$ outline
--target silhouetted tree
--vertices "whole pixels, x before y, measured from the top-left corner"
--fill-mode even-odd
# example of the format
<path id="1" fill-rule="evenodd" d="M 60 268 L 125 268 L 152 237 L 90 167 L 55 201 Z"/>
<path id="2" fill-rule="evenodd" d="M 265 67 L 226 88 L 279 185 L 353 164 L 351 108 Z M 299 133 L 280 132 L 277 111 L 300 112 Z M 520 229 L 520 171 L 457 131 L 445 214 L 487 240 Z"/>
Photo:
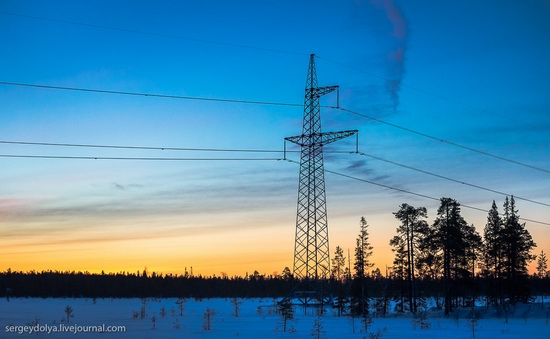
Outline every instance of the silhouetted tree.
<path id="1" fill-rule="evenodd" d="M 212 308 L 207 308 L 204 313 L 203 316 L 204 321 L 203 326 L 204 329 L 207 330 L 211 330 L 212 328 L 212 322 L 213 318 L 216 313 L 215 310 L 211 309 Z"/>
<path id="2" fill-rule="evenodd" d="M 515 206 L 515 201 L 512 195 L 510 199 L 506 198 L 504 205 L 504 217 L 503 242 L 505 247 L 504 251 L 504 263 L 506 286 L 506 293 L 512 304 L 518 301 L 526 301 L 530 295 L 528 276 L 528 263 L 537 257 L 530 253 L 536 245 L 532 239 L 531 235 L 525 228 L 525 223 L 519 223 L 519 216 Z"/>
<path id="3" fill-rule="evenodd" d="M 370 258 L 373 252 L 373 248 L 369 242 L 368 225 L 364 217 L 361 217 L 360 224 L 360 231 L 356 240 L 354 268 L 355 272 L 352 283 L 351 310 L 352 315 L 366 315 L 368 312 L 368 297 L 366 288 L 366 284 L 368 268 L 372 267 L 374 264 L 370 262 Z"/>
<path id="4" fill-rule="evenodd" d="M 291 270 L 290 271 L 289 267 L 285 267 L 282 272 L 281 274 L 281 278 L 286 281 L 291 280 L 293 276 Z"/>
<path id="5" fill-rule="evenodd" d="M 361 217 L 360 224 L 360 231 L 358 236 L 356 240 L 354 268 L 355 272 L 354 277 L 357 278 L 365 278 L 369 268 L 375 264 L 370 262 L 370 258 L 373 252 L 373 248 L 369 242 L 368 226 L 366 219 L 363 217 Z"/>
<path id="6" fill-rule="evenodd" d="M 406 270 L 406 261 L 407 255 L 405 242 L 403 238 L 398 236 L 394 236 L 390 241 L 390 246 L 392 246 L 392 251 L 395 253 L 392 270 L 392 275 L 393 279 L 397 280 L 399 291 L 399 293 L 396 297 L 397 304 L 396 305 L 396 311 L 400 312 L 404 312 L 405 304 L 405 298 L 406 290 L 405 292 Z"/>
<path id="7" fill-rule="evenodd" d="M 289 298 L 285 298 L 277 305 L 277 309 L 283 320 L 283 331 L 286 332 L 287 325 L 287 321 L 293 319 L 294 317 L 294 309 L 291 301 Z"/>
<path id="8" fill-rule="evenodd" d="M 437 213 L 438 215 L 424 240 L 428 244 L 424 246 L 430 248 L 434 251 L 433 255 L 442 257 L 443 267 L 443 276 L 445 307 L 445 315 L 449 315 L 453 307 L 453 297 L 456 297 L 457 288 L 459 287 L 458 280 L 467 278 L 471 276 L 472 272 L 469 268 L 471 264 L 475 259 L 474 255 L 475 251 L 470 247 L 475 246 L 480 246 L 480 238 L 473 226 L 468 225 L 460 213 L 460 205 L 456 200 L 449 198 L 441 198 L 441 203 Z"/>
<path id="9" fill-rule="evenodd" d="M 480 265 L 482 275 L 485 279 L 486 288 L 485 293 L 491 304 L 501 304 L 504 298 L 503 283 L 503 277 L 504 243 L 503 231 L 504 227 L 503 222 L 499 214 L 495 201 L 494 200 L 492 206 L 488 214 L 487 222 L 484 228 L 483 245 L 483 253 Z"/>
<path id="10" fill-rule="evenodd" d="M 65 318 L 67 323 L 69 323 L 71 318 L 75 317 L 74 316 L 74 312 L 72 307 L 67 305 L 64 311 L 66 315 L 66 317 Z"/>
<path id="11" fill-rule="evenodd" d="M 427 211 L 425 207 L 416 208 L 408 204 L 404 203 L 397 212 L 392 214 L 402 223 L 397 228 L 397 236 L 399 239 L 394 238 L 390 244 L 395 244 L 395 251 L 401 261 L 402 266 L 406 273 L 403 278 L 406 278 L 409 292 L 409 310 L 414 313 L 416 310 L 415 283 L 415 268 L 416 264 L 415 259 L 418 249 L 417 245 L 422 236 L 427 233 L 428 223 L 422 218 L 427 218 Z M 404 252 L 405 253 L 398 253 L 396 252 Z"/>
<path id="12" fill-rule="evenodd" d="M 234 315 L 235 317 L 239 317 L 240 305 L 244 302 L 238 300 L 240 299 L 236 298 L 237 297 L 231 299 L 231 304 L 234 308 Z"/>
<path id="13" fill-rule="evenodd" d="M 541 251 L 540 255 L 538 256 L 536 269 L 537 275 L 540 279 L 546 278 L 548 275 L 548 270 L 547 272 L 548 266 L 548 261 L 546 255 L 547 254 L 543 252 L 545 251 Z"/>
<path id="14" fill-rule="evenodd" d="M 331 278 L 338 281 L 343 281 L 344 277 L 346 262 L 343 250 L 340 246 L 337 246 L 334 255 L 335 256 L 331 259 L 332 263 L 331 274 Z"/>

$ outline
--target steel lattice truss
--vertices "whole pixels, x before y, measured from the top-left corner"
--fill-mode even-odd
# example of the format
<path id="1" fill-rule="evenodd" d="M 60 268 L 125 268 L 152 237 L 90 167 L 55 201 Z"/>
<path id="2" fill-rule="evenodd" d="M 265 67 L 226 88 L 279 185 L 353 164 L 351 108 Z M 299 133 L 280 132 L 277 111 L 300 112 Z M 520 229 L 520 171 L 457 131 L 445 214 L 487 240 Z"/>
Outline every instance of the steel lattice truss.
<path id="1" fill-rule="evenodd" d="M 324 173 L 323 154 L 323 146 L 355 134 L 357 130 L 323 133 L 321 131 L 321 122 L 319 98 L 324 95 L 336 90 L 339 86 L 318 87 L 314 56 L 313 53 L 310 58 L 306 84 L 302 135 L 285 138 L 285 140 L 292 142 L 301 146 L 301 153 L 297 211 L 293 273 L 295 278 L 310 280 L 324 279 L 329 277 L 330 259 Z"/>

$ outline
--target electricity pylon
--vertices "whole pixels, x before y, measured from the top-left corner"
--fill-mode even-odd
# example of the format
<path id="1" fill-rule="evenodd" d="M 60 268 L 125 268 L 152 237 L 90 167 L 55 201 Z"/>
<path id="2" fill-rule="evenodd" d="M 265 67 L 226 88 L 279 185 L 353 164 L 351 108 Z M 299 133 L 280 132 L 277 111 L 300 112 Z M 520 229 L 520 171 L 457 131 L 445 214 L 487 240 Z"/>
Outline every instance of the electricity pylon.
<path id="1" fill-rule="evenodd" d="M 323 302 L 326 293 L 319 286 L 318 282 L 329 278 L 330 258 L 324 172 L 323 153 L 323 146 L 355 134 L 358 130 L 352 130 L 322 133 L 321 128 L 321 122 L 319 98 L 338 89 L 338 86 L 318 87 L 314 54 L 311 53 L 306 83 L 302 134 L 298 136 L 288 137 L 284 139 L 301 146 L 301 153 L 296 226 L 293 273 L 295 278 L 306 283 L 300 286 L 301 291 L 294 291 L 294 297 L 298 297 L 304 305 L 314 300 Z"/>

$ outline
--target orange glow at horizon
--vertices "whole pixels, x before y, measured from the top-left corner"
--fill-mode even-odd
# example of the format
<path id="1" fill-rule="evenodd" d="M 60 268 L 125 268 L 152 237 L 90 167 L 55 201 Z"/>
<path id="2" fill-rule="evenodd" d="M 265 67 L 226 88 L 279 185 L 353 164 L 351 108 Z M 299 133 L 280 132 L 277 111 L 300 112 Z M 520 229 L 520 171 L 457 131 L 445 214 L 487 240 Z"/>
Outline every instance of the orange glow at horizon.
<path id="1" fill-rule="evenodd" d="M 142 272 L 146 269 L 150 272 L 179 275 L 192 269 L 195 275 L 210 276 L 214 275 L 243 276 L 257 271 L 264 275 L 279 274 L 286 267 L 292 268 L 293 262 L 294 226 L 273 223 L 263 228 L 247 227 L 232 231 L 230 227 L 215 228 L 212 232 L 204 230 L 196 233 L 186 234 L 186 229 L 174 230 L 166 226 L 156 225 L 152 228 L 160 230 L 156 233 L 143 228 L 138 228 L 131 234 L 123 230 L 108 232 L 84 230 L 8 240 L 0 250 L 1 257 L 0 270 L 4 271 L 9 268 L 13 271 L 77 271 L 95 273 Z M 396 220 L 388 219 L 386 215 L 374 215 L 367 221 L 369 225 L 369 239 L 375 250 L 371 259 L 374 264 L 373 270 L 378 267 L 383 275 L 387 267 L 391 267 L 394 255 L 388 243 L 395 232 Z M 359 229 L 359 217 L 338 217 L 331 223 L 330 238 L 331 258 L 337 245 L 342 247 L 347 260 L 349 250 L 351 265 L 353 271 L 355 239 Z M 543 227 L 528 227 L 537 246 L 532 253 L 538 255 L 541 250 L 547 251 L 550 247 L 550 241 L 544 234 Z M 535 272 L 536 260 L 529 264 L 530 273 Z M 482 228 L 478 227 L 478 231 L 482 233 Z"/>

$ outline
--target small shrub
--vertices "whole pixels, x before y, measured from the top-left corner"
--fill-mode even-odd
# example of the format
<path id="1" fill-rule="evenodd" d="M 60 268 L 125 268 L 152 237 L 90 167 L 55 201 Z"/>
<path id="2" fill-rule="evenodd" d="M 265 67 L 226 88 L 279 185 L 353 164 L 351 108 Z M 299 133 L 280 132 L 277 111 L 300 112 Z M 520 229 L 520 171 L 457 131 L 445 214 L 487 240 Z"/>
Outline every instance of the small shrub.
<path id="1" fill-rule="evenodd" d="M 472 333 L 472 337 L 475 337 L 475 330 L 478 325 L 480 317 L 479 312 L 478 312 L 473 309 L 472 309 L 469 314 L 468 317 L 468 321 L 470 325 Z"/>
<path id="2" fill-rule="evenodd" d="M 427 313 L 424 311 L 420 311 L 414 314 L 413 320 L 412 318 L 413 327 L 415 330 L 417 325 L 418 326 L 423 330 L 428 329 L 431 327 L 431 323 L 428 321 L 427 317 Z"/>
<path id="3" fill-rule="evenodd" d="M 369 339 L 378 339 L 382 337 L 383 331 L 379 329 L 376 333 L 369 333 Z"/>
<path id="4" fill-rule="evenodd" d="M 69 323 L 71 318 L 75 317 L 74 316 L 73 308 L 70 306 L 66 306 L 65 310 L 64 311 L 66 315 L 66 322 Z"/>
<path id="5" fill-rule="evenodd" d="M 314 322 L 312 330 L 311 335 L 313 338 L 320 339 L 325 337 L 325 332 L 323 326 L 322 319 L 319 315 Z"/>
<path id="6" fill-rule="evenodd" d="M 203 328 L 206 330 L 211 330 L 212 326 L 212 321 L 213 317 L 216 313 L 213 309 L 207 308 L 204 313 L 203 316 L 204 321 Z"/>

